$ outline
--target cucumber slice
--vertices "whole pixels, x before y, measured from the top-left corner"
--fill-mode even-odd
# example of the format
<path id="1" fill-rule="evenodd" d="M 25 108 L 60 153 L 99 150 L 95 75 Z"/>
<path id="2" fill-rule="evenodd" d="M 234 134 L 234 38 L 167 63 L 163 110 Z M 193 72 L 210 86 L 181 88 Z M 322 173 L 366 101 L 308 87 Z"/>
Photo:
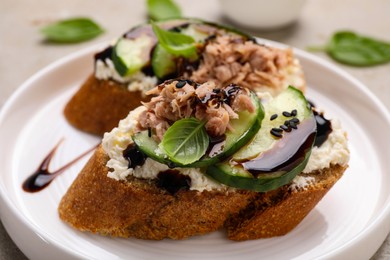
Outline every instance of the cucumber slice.
<path id="1" fill-rule="evenodd" d="M 113 51 L 112 58 L 115 68 L 121 76 L 128 76 L 138 71 L 147 64 L 149 63 L 150 59 L 150 51 L 154 44 L 154 39 L 150 35 L 144 34 L 134 39 L 120 38 L 114 47 Z"/>
<path id="2" fill-rule="evenodd" d="M 277 97 L 265 105 L 265 116 L 261 128 L 251 142 L 244 146 L 241 150 L 234 154 L 229 162 L 209 166 L 205 173 L 219 182 L 232 187 L 263 192 L 275 189 L 290 182 L 295 176 L 303 170 L 307 163 L 315 139 L 316 129 L 316 124 L 315 119 L 309 104 L 302 93 L 293 87 L 289 87 Z M 283 131 L 283 137 L 279 138 L 271 134 L 271 129 L 279 127 L 293 118 L 298 118 L 300 123 L 297 125 L 297 129 L 289 128 L 289 132 Z M 291 117 L 287 117 L 281 114 L 284 112 L 290 112 L 296 109 L 296 115 Z M 271 120 L 271 115 L 278 114 L 278 117 Z"/>
<path id="3" fill-rule="evenodd" d="M 184 28 L 180 30 L 180 33 L 190 36 L 197 42 L 203 42 L 206 38 L 210 36 L 211 35 L 204 30 L 200 30 L 199 24 L 195 23 L 196 24 L 191 24 Z"/>
<path id="4" fill-rule="evenodd" d="M 267 150 L 275 144 L 279 140 L 270 134 L 272 128 L 278 128 L 286 122 L 284 121 L 291 119 L 282 115 L 283 111 L 290 112 L 296 108 L 297 113 L 296 118 L 301 121 L 312 116 L 312 112 L 310 106 L 307 101 L 302 92 L 295 88 L 290 86 L 270 102 L 264 105 L 265 115 L 261 128 L 252 141 L 233 155 L 233 160 L 238 161 L 246 160 L 254 158 L 262 152 Z M 271 120 L 271 115 L 278 115 L 276 119 Z"/>
<path id="5" fill-rule="evenodd" d="M 138 133 L 133 136 L 133 141 L 141 151 L 151 158 L 157 161 L 172 167 L 202 168 L 224 160 L 233 154 L 239 149 L 253 138 L 260 128 L 261 122 L 264 118 L 264 114 L 262 106 L 257 96 L 253 93 L 251 93 L 252 101 L 256 108 L 256 112 L 252 113 L 245 111 L 238 113 L 240 118 L 232 120 L 230 123 L 234 131 L 227 131 L 225 135 L 225 140 L 218 143 L 211 147 L 207 153 L 199 160 L 193 163 L 185 165 L 173 162 L 164 151 L 159 148 L 157 142 L 148 135 L 148 131 L 143 131 Z"/>
<path id="6" fill-rule="evenodd" d="M 215 165 L 211 165 L 211 166 L 207 168 L 206 174 L 217 181 L 231 187 L 259 192 L 265 192 L 276 189 L 291 182 L 297 174 L 301 173 L 304 169 L 309 159 L 311 151 L 307 152 L 302 162 L 295 167 L 291 170 L 282 174 L 281 172 L 275 174 L 275 178 L 254 178 L 253 175 L 244 169 L 239 167 L 232 167 L 227 163 Z"/>
<path id="7" fill-rule="evenodd" d="M 176 68 L 175 57 L 171 54 L 166 51 L 160 44 L 157 44 L 153 52 L 152 59 L 152 68 L 155 75 L 159 78 L 163 78 L 176 72 Z"/>

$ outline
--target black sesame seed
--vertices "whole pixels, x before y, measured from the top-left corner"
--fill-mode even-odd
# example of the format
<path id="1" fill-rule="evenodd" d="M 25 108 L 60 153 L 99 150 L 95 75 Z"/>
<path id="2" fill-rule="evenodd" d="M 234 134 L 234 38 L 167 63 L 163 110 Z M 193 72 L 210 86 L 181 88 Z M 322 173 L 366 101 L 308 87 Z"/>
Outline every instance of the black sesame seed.
<path id="1" fill-rule="evenodd" d="M 194 85 L 194 82 L 192 80 L 186 79 L 188 80 L 184 80 L 190 85 Z"/>
<path id="2" fill-rule="evenodd" d="M 287 112 L 288 111 L 284 111 L 282 112 L 283 116 L 287 117 L 291 117 L 291 113 Z"/>
<path id="3" fill-rule="evenodd" d="M 280 125 L 280 128 L 285 131 L 289 131 L 289 127 L 285 125 Z M 291 132 L 291 129 L 290 130 Z"/>
<path id="4" fill-rule="evenodd" d="M 278 128 L 273 128 L 273 130 L 272 128 L 270 132 L 273 136 L 278 137 L 279 137 L 279 138 L 283 136 L 282 132 L 278 131 L 276 131 L 274 130 Z"/>
<path id="5" fill-rule="evenodd" d="M 271 121 L 276 119 L 278 116 L 277 114 L 273 114 L 270 118 Z"/>
<path id="6" fill-rule="evenodd" d="M 299 124 L 300 122 L 301 121 L 297 118 L 293 118 L 289 121 L 294 123 L 296 124 Z"/>
<path id="7" fill-rule="evenodd" d="M 295 109 L 294 108 L 291 112 L 291 116 L 293 116 L 293 117 L 297 116 L 297 110 Z"/>
<path id="8" fill-rule="evenodd" d="M 176 167 L 175 163 L 171 162 L 170 162 L 166 165 L 171 169 Z"/>
<path id="9" fill-rule="evenodd" d="M 290 127 L 294 129 L 297 129 L 297 127 L 296 123 L 295 123 L 291 121 L 290 122 Z"/>
<path id="10" fill-rule="evenodd" d="M 152 135 L 152 131 L 150 127 L 148 127 L 148 137 L 151 137 Z"/>
<path id="11" fill-rule="evenodd" d="M 290 125 L 290 120 L 286 120 L 284 123 L 285 126 L 289 127 Z"/>
<path id="12" fill-rule="evenodd" d="M 280 128 L 273 128 L 270 130 L 281 133 L 283 130 Z"/>
<path id="13" fill-rule="evenodd" d="M 177 88 L 181 88 L 185 86 L 187 82 L 183 80 L 181 80 L 177 82 L 176 85 Z"/>

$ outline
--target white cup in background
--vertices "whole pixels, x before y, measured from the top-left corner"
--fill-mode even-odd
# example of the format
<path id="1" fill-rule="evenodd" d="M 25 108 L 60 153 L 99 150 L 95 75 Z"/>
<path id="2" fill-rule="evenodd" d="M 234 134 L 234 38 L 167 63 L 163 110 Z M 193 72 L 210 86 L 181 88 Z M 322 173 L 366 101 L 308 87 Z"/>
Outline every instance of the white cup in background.
<path id="1" fill-rule="evenodd" d="M 289 25 L 299 17 L 301 10 L 307 0 L 220 0 L 220 7 L 222 11 L 230 20 L 239 25 L 256 29 L 274 29 Z"/>

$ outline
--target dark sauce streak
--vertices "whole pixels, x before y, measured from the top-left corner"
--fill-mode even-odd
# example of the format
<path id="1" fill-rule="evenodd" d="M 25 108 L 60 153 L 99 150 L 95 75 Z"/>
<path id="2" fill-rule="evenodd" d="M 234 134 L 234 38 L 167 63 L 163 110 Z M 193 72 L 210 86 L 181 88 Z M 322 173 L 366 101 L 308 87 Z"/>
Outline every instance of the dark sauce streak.
<path id="1" fill-rule="evenodd" d="M 134 168 L 137 166 L 141 166 L 145 163 L 147 156 L 136 147 L 134 143 L 131 143 L 123 152 L 123 156 L 128 162 L 128 168 Z"/>
<path id="2" fill-rule="evenodd" d="M 225 134 L 220 136 L 215 137 L 209 136 L 209 145 L 207 150 L 206 153 L 209 157 L 213 157 L 217 155 L 223 151 L 225 144 L 226 140 L 226 136 Z"/>
<path id="3" fill-rule="evenodd" d="M 191 61 L 185 58 L 181 57 L 177 57 L 176 59 L 177 69 L 176 67 L 176 72 L 171 75 L 166 76 L 165 78 L 172 78 L 172 76 L 177 77 L 181 75 L 187 74 L 191 74 L 199 67 L 200 61 L 198 60 Z"/>
<path id="4" fill-rule="evenodd" d="M 179 191 L 180 190 L 187 190 L 190 188 L 191 184 L 191 178 L 188 176 L 180 174 L 179 170 L 174 170 L 170 169 L 159 173 L 157 176 L 157 186 L 166 190 L 171 194 L 173 195 Z"/>
<path id="5" fill-rule="evenodd" d="M 303 121 L 300 125 L 300 131 L 292 131 L 286 134 L 274 145 L 272 149 L 266 151 L 256 158 L 242 163 L 242 166 L 256 177 L 261 174 L 267 174 L 281 172 L 286 172 L 292 170 L 295 166 L 303 161 L 308 150 L 311 149 L 316 133 L 316 123 L 313 118 Z"/>
<path id="6" fill-rule="evenodd" d="M 105 62 L 106 58 L 111 59 L 112 54 L 113 50 L 113 46 L 110 46 L 108 47 L 102 51 L 98 53 L 97 52 L 94 56 L 95 62 L 96 60 L 100 60 L 104 62 Z"/>
<path id="7" fill-rule="evenodd" d="M 55 171 L 51 172 L 49 170 L 50 163 L 58 147 L 62 143 L 63 139 L 57 143 L 57 144 L 49 153 L 44 159 L 36 171 L 23 182 L 22 187 L 25 192 L 29 192 L 31 193 L 38 192 L 42 190 L 50 184 L 53 180 L 67 169 L 85 156 L 96 148 L 98 146 L 95 146 L 80 155 L 62 167 Z"/>
<path id="8" fill-rule="evenodd" d="M 323 115 L 321 112 L 321 114 L 314 110 L 313 111 L 317 126 L 317 134 L 315 139 L 314 146 L 319 147 L 326 141 L 330 133 L 333 131 L 331 121 L 327 120 Z"/>
<path id="9" fill-rule="evenodd" d="M 326 141 L 330 133 L 333 131 L 331 121 L 326 119 L 323 114 L 316 111 L 314 102 L 308 101 L 310 106 L 312 110 L 316 121 L 317 129 L 317 134 L 315 139 L 314 146 L 319 147 Z"/>

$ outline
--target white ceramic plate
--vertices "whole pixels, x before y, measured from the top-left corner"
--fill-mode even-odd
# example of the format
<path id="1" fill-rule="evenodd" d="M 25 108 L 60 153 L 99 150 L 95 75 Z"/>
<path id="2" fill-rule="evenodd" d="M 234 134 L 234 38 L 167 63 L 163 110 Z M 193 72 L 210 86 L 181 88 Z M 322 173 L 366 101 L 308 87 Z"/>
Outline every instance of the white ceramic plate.
<path id="1" fill-rule="evenodd" d="M 69 126 L 62 115 L 64 105 L 92 70 L 92 55 L 97 50 L 96 46 L 65 58 L 44 69 L 23 84 L 4 107 L 0 116 L 0 172 L 1 218 L 10 235 L 23 252 L 31 259 L 67 259 L 71 258 L 108 259 L 122 258 L 131 259 L 257 259 L 295 259 L 332 258 L 367 259 L 374 253 L 390 230 L 390 177 L 387 167 L 390 156 L 390 140 L 386 135 L 390 126 L 390 119 L 384 107 L 365 87 L 350 76 L 331 65 L 307 53 L 295 50 L 305 70 L 309 87 L 308 96 L 317 106 L 325 110 L 327 117 L 338 117 L 349 134 L 351 155 L 350 166 L 345 175 L 297 228 L 284 237 L 243 242 L 229 242 L 221 231 L 183 241 L 146 241 L 134 239 L 118 239 L 83 233 L 73 229 L 61 222 L 57 215 L 57 204 L 87 159 L 86 157 L 70 168 L 45 189 L 37 193 L 25 193 L 21 187 L 24 180 L 37 169 L 42 160 L 60 139 L 64 138 L 49 168 L 55 170 L 98 143 L 99 139 L 80 132 Z"/>

